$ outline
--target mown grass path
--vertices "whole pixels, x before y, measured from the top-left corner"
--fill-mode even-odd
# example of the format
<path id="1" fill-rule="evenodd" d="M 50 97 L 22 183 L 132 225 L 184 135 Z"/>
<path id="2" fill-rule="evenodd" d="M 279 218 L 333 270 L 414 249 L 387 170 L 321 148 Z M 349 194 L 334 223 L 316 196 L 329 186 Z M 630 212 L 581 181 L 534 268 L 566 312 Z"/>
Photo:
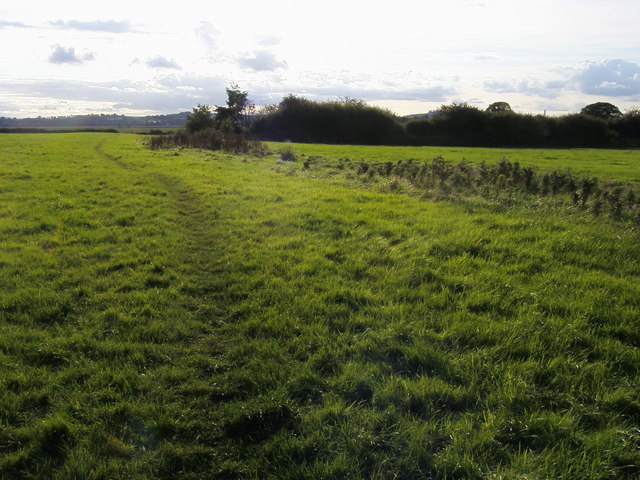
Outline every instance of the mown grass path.
<path id="1" fill-rule="evenodd" d="M 640 470 L 640 339 L 637 322 L 640 312 L 640 254 L 637 231 L 628 225 L 560 209 L 472 202 L 433 202 L 319 166 L 277 162 L 277 156 L 258 158 L 194 151 L 149 151 L 137 136 L 97 134 L 0 136 L 0 475 L 9 478 L 582 478 L 636 478 Z"/>

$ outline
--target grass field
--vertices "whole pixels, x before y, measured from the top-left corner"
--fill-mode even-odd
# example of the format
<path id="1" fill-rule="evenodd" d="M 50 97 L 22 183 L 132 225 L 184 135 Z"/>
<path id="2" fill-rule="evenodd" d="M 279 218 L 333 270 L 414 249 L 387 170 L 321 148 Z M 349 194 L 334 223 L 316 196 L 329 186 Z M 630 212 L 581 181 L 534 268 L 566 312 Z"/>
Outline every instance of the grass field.
<path id="1" fill-rule="evenodd" d="M 320 163 L 280 162 L 277 154 L 259 157 L 186 150 L 148 150 L 139 136 L 120 134 L 0 135 L 0 478 L 114 479 L 135 478 L 232 478 L 635 479 L 640 475 L 640 248 L 637 226 L 550 203 L 520 200 L 504 203 L 479 198 L 433 201 L 414 193 L 411 186 L 384 179 L 370 182 Z M 508 156 L 521 163 L 572 169 L 611 180 L 639 180 L 638 151 L 528 151 L 526 159 L 514 150 Z M 454 150 L 293 145 L 297 155 L 377 161 L 441 156 L 455 162 Z M 456 149 L 470 161 L 498 162 L 503 151 Z"/>

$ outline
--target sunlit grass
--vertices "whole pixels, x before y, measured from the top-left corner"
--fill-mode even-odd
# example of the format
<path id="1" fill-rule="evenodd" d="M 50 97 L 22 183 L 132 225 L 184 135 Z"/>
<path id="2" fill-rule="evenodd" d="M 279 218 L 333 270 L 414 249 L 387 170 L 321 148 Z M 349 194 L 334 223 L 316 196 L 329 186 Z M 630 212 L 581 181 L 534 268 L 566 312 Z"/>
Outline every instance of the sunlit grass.
<path id="1" fill-rule="evenodd" d="M 320 146 L 294 146 L 298 161 L 281 163 L 279 154 L 258 158 L 185 150 L 148 151 L 139 137 L 123 135 L 71 134 L 0 137 L 0 473 L 7 478 L 548 478 L 636 478 L 640 471 L 640 402 L 639 375 L 640 255 L 637 230 L 625 223 L 553 207 L 532 209 L 527 203 L 504 206 L 472 199 L 457 202 L 424 200 L 405 185 L 398 189 L 318 166 L 304 167 L 305 155 L 331 155 Z M 387 160 L 384 149 L 366 147 L 372 161 Z M 348 146 L 338 157 L 356 156 Z"/>

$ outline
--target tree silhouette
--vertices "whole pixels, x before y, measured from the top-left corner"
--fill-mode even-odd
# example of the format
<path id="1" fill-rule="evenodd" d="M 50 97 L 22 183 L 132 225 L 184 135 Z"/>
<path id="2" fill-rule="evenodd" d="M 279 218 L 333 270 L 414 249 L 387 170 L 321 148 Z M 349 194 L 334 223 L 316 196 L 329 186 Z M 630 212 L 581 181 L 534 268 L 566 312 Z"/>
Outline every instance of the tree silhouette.
<path id="1" fill-rule="evenodd" d="M 200 131 L 214 126 L 214 120 L 212 116 L 212 109 L 207 105 L 202 105 L 198 104 L 196 108 L 195 106 L 192 113 L 188 115 L 186 125 L 187 130 L 192 133 Z"/>
<path id="2" fill-rule="evenodd" d="M 621 117 L 622 115 L 621 111 L 614 105 L 610 103 L 606 102 L 597 102 L 586 106 L 582 109 L 580 113 L 586 115 L 607 120 Z"/>
<path id="3" fill-rule="evenodd" d="M 487 107 L 486 112 L 512 112 L 512 110 L 510 106 L 507 102 L 499 101 L 500 102 L 495 102 L 491 104 Z"/>
<path id="4" fill-rule="evenodd" d="M 240 132 L 244 128 L 248 127 L 249 117 L 250 113 L 253 112 L 255 106 L 248 98 L 248 91 L 241 91 L 237 84 L 232 84 L 226 89 L 227 97 L 227 106 L 217 106 L 215 110 L 216 118 L 216 127 L 224 131 Z"/>

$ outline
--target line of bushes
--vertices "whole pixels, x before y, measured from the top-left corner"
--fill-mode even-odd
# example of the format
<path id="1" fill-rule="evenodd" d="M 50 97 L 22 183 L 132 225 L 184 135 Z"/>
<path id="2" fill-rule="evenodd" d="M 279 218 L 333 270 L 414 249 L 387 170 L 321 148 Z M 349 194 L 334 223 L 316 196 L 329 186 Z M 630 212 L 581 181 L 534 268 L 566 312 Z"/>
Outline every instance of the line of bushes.
<path id="1" fill-rule="evenodd" d="M 251 132 L 261 138 L 279 141 L 290 140 L 296 142 L 342 144 L 401 144 L 406 141 L 406 131 L 395 116 L 387 110 L 367 105 L 362 101 L 348 98 L 340 101 L 316 102 L 289 94 L 278 104 L 267 109 L 265 113 L 252 122 Z"/>
<path id="2" fill-rule="evenodd" d="M 467 104 L 456 104 L 444 106 L 433 115 L 404 122 L 388 110 L 370 106 L 361 101 L 349 99 L 329 102 L 316 102 L 289 94 L 278 104 L 269 107 L 251 123 L 251 132 L 260 138 L 272 140 L 317 143 L 389 145 L 445 145 L 499 147 L 640 147 L 640 112 L 636 111 L 605 118 L 586 113 L 573 114 L 557 117 L 514 113 L 510 108 L 484 111 Z"/>
<path id="3" fill-rule="evenodd" d="M 511 111 L 501 111 L 497 112 L 483 111 L 468 105 L 463 104 L 442 107 L 438 113 L 428 118 L 411 121 L 405 124 L 406 137 L 412 144 L 428 145 L 527 147 L 640 147 L 640 114 L 634 111 L 627 114 L 606 119 L 583 113 L 579 113 L 555 117 L 515 113 Z"/>

